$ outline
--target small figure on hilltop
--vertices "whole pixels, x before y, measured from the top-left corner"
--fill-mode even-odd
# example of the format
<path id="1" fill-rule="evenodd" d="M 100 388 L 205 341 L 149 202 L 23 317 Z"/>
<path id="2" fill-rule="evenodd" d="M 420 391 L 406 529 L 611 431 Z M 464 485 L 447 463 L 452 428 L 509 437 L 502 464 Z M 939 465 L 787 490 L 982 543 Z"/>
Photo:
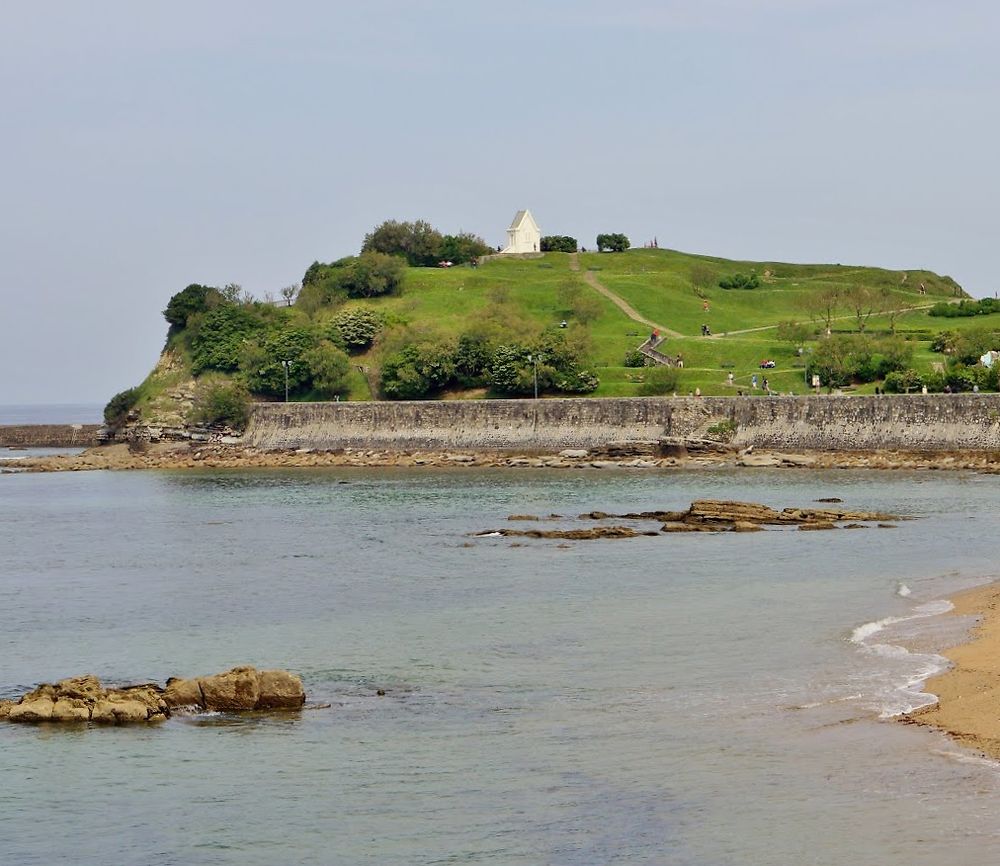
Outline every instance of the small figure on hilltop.
<path id="1" fill-rule="evenodd" d="M 751 376 L 751 386 L 754 390 L 758 388 L 758 378 L 756 373 Z"/>
<path id="2" fill-rule="evenodd" d="M 734 383 L 734 376 L 733 372 L 730 371 L 727 376 L 727 381 L 729 386 L 732 387 Z"/>

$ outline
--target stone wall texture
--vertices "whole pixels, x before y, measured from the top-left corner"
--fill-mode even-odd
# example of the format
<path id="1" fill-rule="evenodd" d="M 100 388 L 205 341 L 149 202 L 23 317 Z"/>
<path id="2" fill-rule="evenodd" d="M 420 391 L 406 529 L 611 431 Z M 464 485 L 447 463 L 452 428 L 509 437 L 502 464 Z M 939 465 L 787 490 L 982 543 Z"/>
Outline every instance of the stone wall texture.
<path id="1" fill-rule="evenodd" d="M 487 450 L 547 451 L 564 448 L 593 448 L 615 443 L 657 440 L 665 437 L 714 438 L 708 429 L 725 421 L 737 426 L 731 444 L 783 449 L 862 450 L 1000 450 L 1000 394 L 963 394 L 959 395 L 748 397 L 573 399 L 260 404 L 255 407 L 243 442 L 264 450 L 276 449 Z"/>
<path id="2" fill-rule="evenodd" d="M 88 447 L 98 444 L 98 432 L 102 429 L 101 425 L 91 424 L 68 424 L 66 425 L 0 425 L 0 447 Z"/>

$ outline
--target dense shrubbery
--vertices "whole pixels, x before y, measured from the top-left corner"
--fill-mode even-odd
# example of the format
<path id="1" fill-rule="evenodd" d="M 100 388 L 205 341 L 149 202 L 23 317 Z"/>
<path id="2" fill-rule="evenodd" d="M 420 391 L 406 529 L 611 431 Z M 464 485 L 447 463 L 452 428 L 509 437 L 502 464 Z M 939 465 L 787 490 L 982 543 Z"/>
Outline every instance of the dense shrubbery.
<path id="1" fill-rule="evenodd" d="M 540 242 L 540 252 L 560 252 L 573 253 L 577 251 L 578 247 L 577 239 L 569 236 L 550 235 L 541 237 Z"/>
<path id="2" fill-rule="evenodd" d="M 114 395 L 104 408 L 103 416 L 106 424 L 112 427 L 118 427 L 125 421 L 129 412 L 136 404 L 140 396 L 140 390 L 136 388 L 130 388 Z"/>
<path id="3" fill-rule="evenodd" d="M 760 285 L 760 278 L 752 271 L 749 275 L 737 273 L 719 280 L 718 283 L 719 287 L 729 290 L 749 290 L 758 288 Z"/>
<path id="4" fill-rule="evenodd" d="M 365 252 L 358 256 L 346 257 L 331 263 L 314 262 L 307 270 L 302 280 L 302 286 L 295 304 L 306 312 L 311 313 L 322 307 L 338 304 L 349 298 L 367 298 L 389 294 L 398 290 L 402 283 L 406 265 L 397 257 L 377 252 Z"/>
<path id="5" fill-rule="evenodd" d="M 1000 329 L 990 328 L 970 328 L 959 332 L 947 331 L 939 333 L 932 343 L 931 350 L 948 355 L 955 361 L 965 364 L 974 364 L 987 352 L 993 350 L 1000 350 Z"/>
<path id="6" fill-rule="evenodd" d="M 951 304 L 944 302 L 936 303 L 928 312 L 928 316 L 937 317 L 955 318 L 962 317 L 971 317 L 979 315 L 986 315 L 1000 311 L 1000 300 L 993 298 L 984 298 L 978 301 L 965 299 L 956 304 Z"/>
<path id="7" fill-rule="evenodd" d="M 409 265 L 416 267 L 435 266 L 439 261 L 446 260 L 460 265 L 493 251 L 481 238 L 471 233 L 461 232 L 455 235 L 443 235 L 426 221 L 403 222 L 388 219 L 365 236 L 361 253 L 374 252 L 404 258 Z"/>
<path id="8" fill-rule="evenodd" d="M 447 387 L 485 387 L 497 394 L 507 396 L 525 396 L 534 393 L 536 374 L 539 393 L 587 393 L 596 389 L 599 381 L 594 374 L 581 366 L 581 349 L 561 331 L 546 331 L 529 341 L 521 342 L 508 336 L 489 336 L 479 333 L 466 333 L 455 342 L 425 339 L 410 343 L 387 356 L 383 363 L 381 385 L 384 396 L 390 399 L 422 399 L 435 396 Z"/>
<path id="9" fill-rule="evenodd" d="M 646 357 L 643 353 L 636 349 L 627 351 L 624 357 L 624 366 L 630 368 L 640 368 L 646 366 Z"/>
<path id="10" fill-rule="evenodd" d="M 250 396 L 244 383 L 220 378 L 209 378 L 200 382 L 189 419 L 195 423 L 209 426 L 224 425 L 240 431 L 244 428 L 249 417 Z"/>
<path id="11" fill-rule="evenodd" d="M 621 233 L 603 233 L 597 235 L 596 239 L 597 247 L 600 252 L 624 252 L 630 248 L 630 242 L 627 236 Z"/>

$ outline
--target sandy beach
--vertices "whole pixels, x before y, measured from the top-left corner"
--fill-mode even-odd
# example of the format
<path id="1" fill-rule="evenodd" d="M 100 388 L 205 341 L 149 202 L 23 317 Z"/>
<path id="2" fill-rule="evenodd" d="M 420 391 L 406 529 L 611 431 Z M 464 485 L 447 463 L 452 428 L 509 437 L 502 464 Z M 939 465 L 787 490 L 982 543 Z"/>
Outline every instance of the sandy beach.
<path id="1" fill-rule="evenodd" d="M 943 653 L 954 665 L 951 669 L 928 680 L 924 690 L 938 697 L 938 703 L 905 717 L 904 721 L 930 725 L 950 735 L 965 746 L 979 750 L 993 758 L 1000 759 L 1000 584 L 994 583 L 963 592 L 951 599 L 955 607 L 949 615 L 979 616 L 980 621 L 970 634 L 969 641 L 949 649 Z"/>

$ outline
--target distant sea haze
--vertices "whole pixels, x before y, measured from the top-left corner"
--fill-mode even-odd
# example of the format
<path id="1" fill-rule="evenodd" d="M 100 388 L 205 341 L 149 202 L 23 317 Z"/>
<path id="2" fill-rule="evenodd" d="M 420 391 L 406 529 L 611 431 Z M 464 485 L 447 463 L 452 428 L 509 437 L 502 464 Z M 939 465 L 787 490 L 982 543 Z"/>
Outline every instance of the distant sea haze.
<path id="1" fill-rule="evenodd" d="M 103 405 L 95 403 L 74 403 L 68 404 L 0 405 L 0 425 L 51 424 L 68 424 L 75 423 L 88 424 L 101 423 L 103 419 Z"/>

